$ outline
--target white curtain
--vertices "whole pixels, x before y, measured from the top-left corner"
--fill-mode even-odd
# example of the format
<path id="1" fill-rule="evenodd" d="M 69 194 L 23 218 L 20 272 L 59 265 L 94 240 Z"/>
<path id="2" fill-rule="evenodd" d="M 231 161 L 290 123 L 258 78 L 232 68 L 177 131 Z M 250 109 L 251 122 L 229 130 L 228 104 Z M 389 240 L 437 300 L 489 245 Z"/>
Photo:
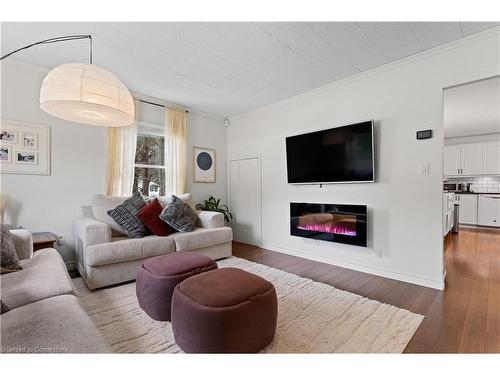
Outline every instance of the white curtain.
<path id="1" fill-rule="evenodd" d="M 108 158 L 106 194 L 112 196 L 130 196 L 132 192 L 134 177 L 134 167 L 137 139 L 137 120 L 131 126 L 125 127 L 113 127 L 108 129 Z M 138 101 L 134 100 L 136 119 L 138 111 Z"/>
<path id="2" fill-rule="evenodd" d="M 166 108 L 165 119 L 165 190 L 167 195 L 174 194 L 182 194 L 186 192 L 186 111 L 182 110 Z"/>

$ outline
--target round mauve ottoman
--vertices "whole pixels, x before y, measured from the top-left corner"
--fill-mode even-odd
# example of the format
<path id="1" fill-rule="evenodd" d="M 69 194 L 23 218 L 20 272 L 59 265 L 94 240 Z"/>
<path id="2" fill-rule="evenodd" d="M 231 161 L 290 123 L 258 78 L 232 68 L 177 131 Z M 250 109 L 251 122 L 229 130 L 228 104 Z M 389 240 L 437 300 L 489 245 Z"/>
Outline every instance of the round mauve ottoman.
<path id="1" fill-rule="evenodd" d="M 191 353 L 253 353 L 258 352 L 267 346 L 273 339 L 276 330 L 277 312 L 277 299 L 275 289 L 271 283 L 258 276 L 236 268 L 223 268 L 196 275 L 185 280 L 176 286 L 172 299 L 172 324 L 175 341 L 184 352 Z"/>
<path id="2" fill-rule="evenodd" d="M 217 264 L 209 257 L 199 253 L 186 251 L 187 252 L 178 252 L 152 258 L 147 260 L 139 267 L 136 278 L 136 294 L 140 307 L 153 319 L 161 321 L 169 321 L 171 318 L 171 302 L 173 291 L 177 284 L 187 278 L 200 273 L 212 270 L 217 269 Z"/>

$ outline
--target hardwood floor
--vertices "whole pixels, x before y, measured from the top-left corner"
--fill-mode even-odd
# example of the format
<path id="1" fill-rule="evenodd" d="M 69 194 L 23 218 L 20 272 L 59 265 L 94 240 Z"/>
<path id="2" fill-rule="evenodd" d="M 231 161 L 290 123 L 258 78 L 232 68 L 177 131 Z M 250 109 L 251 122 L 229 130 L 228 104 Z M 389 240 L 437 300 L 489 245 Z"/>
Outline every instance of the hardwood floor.
<path id="1" fill-rule="evenodd" d="M 424 315 L 425 318 L 405 350 L 406 353 L 500 353 L 500 230 L 461 228 L 460 234 L 451 236 L 445 243 L 445 258 L 447 274 L 445 291 L 441 291 L 393 280 L 259 248 L 254 246 L 233 242 L 233 255 L 252 261 L 257 262 L 367 297 Z"/>

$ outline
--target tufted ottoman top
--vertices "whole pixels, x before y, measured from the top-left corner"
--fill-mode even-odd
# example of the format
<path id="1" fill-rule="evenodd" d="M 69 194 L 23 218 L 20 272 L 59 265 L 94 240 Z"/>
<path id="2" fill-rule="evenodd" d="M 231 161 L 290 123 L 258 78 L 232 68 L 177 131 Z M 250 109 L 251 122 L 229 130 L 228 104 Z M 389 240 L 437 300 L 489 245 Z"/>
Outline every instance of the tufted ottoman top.
<path id="1" fill-rule="evenodd" d="M 214 308 L 221 308 L 234 306 L 270 291 L 274 287 L 271 283 L 258 276 L 236 268 L 224 268 L 210 271 L 196 275 L 185 280 L 178 286 L 180 292 L 202 306 Z"/>
<path id="2" fill-rule="evenodd" d="M 166 255 L 148 259 L 143 263 L 142 267 L 153 275 L 160 276 L 175 276 L 187 273 L 199 273 L 200 270 L 207 268 L 213 268 L 215 263 L 210 257 L 194 252 L 178 252 Z"/>

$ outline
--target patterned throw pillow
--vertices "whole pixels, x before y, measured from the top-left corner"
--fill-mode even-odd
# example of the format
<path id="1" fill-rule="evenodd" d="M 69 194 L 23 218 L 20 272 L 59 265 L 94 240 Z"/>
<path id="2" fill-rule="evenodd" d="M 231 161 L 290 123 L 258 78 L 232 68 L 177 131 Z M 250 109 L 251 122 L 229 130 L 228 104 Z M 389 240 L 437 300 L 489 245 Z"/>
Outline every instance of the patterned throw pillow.
<path id="1" fill-rule="evenodd" d="M 10 311 L 10 310 L 7 305 L 2 301 L 4 300 L 0 300 L 0 314 L 3 314 L 9 311 Z"/>
<path id="2" fill-rule="evenodd" d="M 135 192 L 134 195 L 124 201 L 113 209 L 107 211 L 108 215 L 122 228 L 129 237 L 134 238 L 138 238 L 143 237 L 149 233 L 147 228 L 138 217 L 139 212 L 144 208 L 146 204 L 143 198 L 139 192 Z"/>
<path id="3" fill-rule="evenodd" d="M 9 230 L 4 224 L 0 224 L 1 229 L 0 248 L 0 274 L 15 272 L 23 269 L 19 262 L 19 260 L 15 249 L 14 242 L 12 235 Z"/>
<path id="4" fill-rule="evenodd" d="M 181 232 L 189 232 L 194 230 L 198 217 L 196 213 L 188 204 L 184 202 L 179 198 L 172 194 L 172 199 L 170 203 L 165 207 L 160 215 L 160 218 L 172 227 L 177 230 Z"/>

